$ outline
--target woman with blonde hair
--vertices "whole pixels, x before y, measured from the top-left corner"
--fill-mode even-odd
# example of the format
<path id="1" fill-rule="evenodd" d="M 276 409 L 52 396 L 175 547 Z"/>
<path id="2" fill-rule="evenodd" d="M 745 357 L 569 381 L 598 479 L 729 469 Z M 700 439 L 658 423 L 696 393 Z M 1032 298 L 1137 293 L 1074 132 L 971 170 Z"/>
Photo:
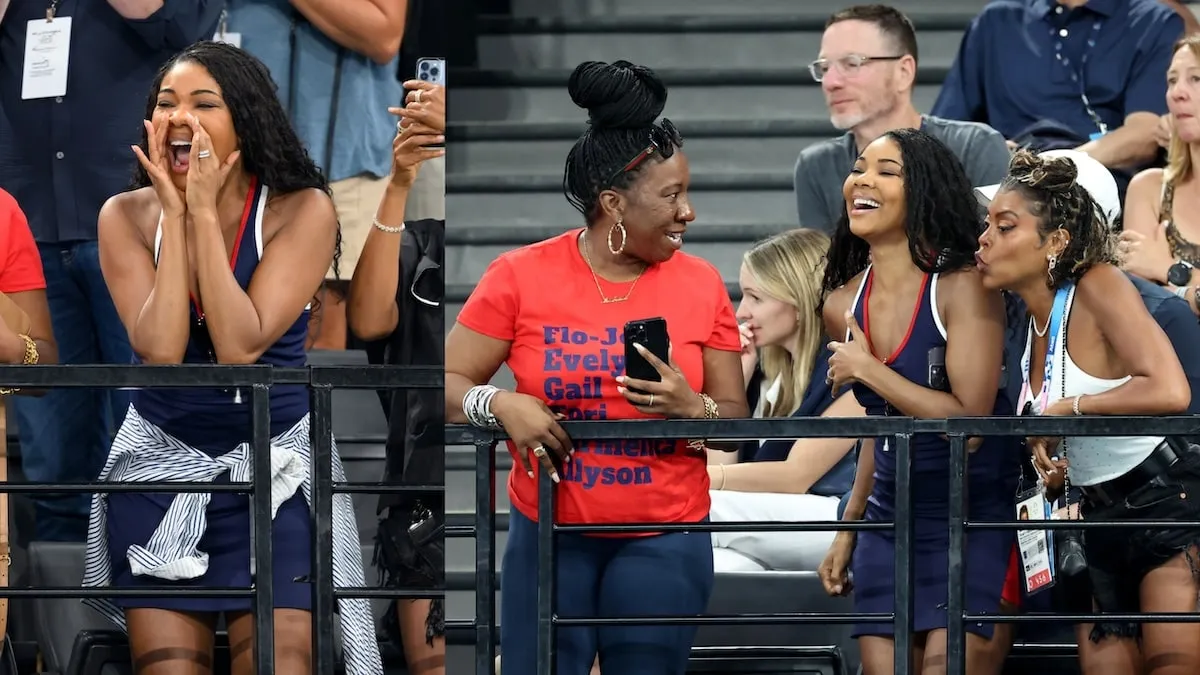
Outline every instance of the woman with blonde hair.
<path id="1" fill-rule="evenodd" d="M 809 229 L 796 229 L 770 237 L 745 253 L 739 277 L 742 299 L 737 312 L 742 338 L 742 367 L 755 417 L 861 416 L 865 414 L 852 395 L 845 394 L 835 400 L 825 377 L 829 357 L 820 310 L 826 253 L 830 240 L 824 233 Z M 836 521 L 840 499 L 850 489 L 854 472 L 854 439 L 804 438 L 753 442 L 738 454 L 710 451 L 709 471 L 713 489 L 711 518 L 715 522 L 760 521 Z M 714 566 L 718 571 L 775 569 L 784 570 L 815 570 L 831 544 L 835 532 L 713 533 Z"/>
<path id="2" fill-rule="evenodd" d="M 1196 169 L 1200 151 L 1200 35 L 1188 35 L 1177 42 L 1173 58 L 1167 73 L 1167 101 L 1172 128 L 1167 167 L 1147 169 L 1136 175 L 1130 183 L 1126 196 L 1124 227 L 1119 244 L 1122 266 L 1128 272 L 1168 288 L 1187 301 L 1193 312 L 1200 313 L 1200 279 L 1195 267 L 1200 264 L 1200 216 L 1200 190 Z"/>

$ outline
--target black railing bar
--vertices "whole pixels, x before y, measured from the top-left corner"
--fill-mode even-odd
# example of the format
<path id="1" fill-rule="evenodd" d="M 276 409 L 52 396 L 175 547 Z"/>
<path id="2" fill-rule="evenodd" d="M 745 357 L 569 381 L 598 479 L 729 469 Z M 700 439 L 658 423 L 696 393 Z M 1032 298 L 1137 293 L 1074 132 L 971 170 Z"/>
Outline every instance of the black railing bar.
<path id="1" fill-rule="evenodd" d="M 311 386 L 338 389 L 444 389 L 444 366 L 378 366 L 309 366 L 310 376 L 305 382 Z"/>
<path id="2" fill-rule="evenodd" d="M 445 536 L 453 538 L 473 538 L 476 534 L 476 529 L 474 525 L 447 525 L 445 528 Z"/>
<path id="3" fill-rule="evenodd" d="M 822 438 L 887 436 L 901 433 L 982 436 L 1070 435 L 1081 436 L 1200 435 L 1200 417 L 1119 417 L 1097 416 L 1065 417 L 1009 417 L 991 418 L 916 419 L 895 417 L 859 418 L 760 418 L 756 419 L 572 421 L 562 423 L 563 428 L 572 439 L 581 440 L 706 438 L 712 440 L 748 438 L 768 439 Z M 445 428 L 445 442 L 449 445 L 469 445 L 478 440 L 497 440 L 507 438 L 501 433 L 460 425 L 450 425 Z"/>
<path id="4" fill-rule="evenodd" d="M 399 599 L 440 599 L 445 597 L 446 590 L 442 589 L 408 589 L 365 587 L 334 587 L 334 597 L 339 598 Z"/>
<path id="5" fill-rule="evenodd" d="M 556 530 L 554 526 L 557 509 L 555 485 L 546 471 L 538 471 L 537 533 L 536 606 L 537 626 L 536 640 L 537 656 L 536 665 L 537 675 L 556 675 L 557 611 L 557 564 L 558 558 Z"/>
<path id="6" fill-rule="evenodd" d="M 914 604 L 915 568 L 913 551 L 915 547 L 915 520 L 912 508 L 913 498 L 913 478 L 914 467 L 911 435 L 897 434 L 892 438 L 896 467 L 895 505 L 900 509 L 895 523 L 893 564 L 894 606 L 893 636 L 894 640 L 893 669 L 895 675 L 911 675 L 914 652 L 913 632 L 915 611 Z M 907 552 L 906 556 L 898 553 Z"/>
<path id="7" fill-rule="evenodd" d="M 438 366 L 387 366 L 379 365 L 283 367 L 264 365 L 221 365 L 199 364 L 157 365 L 0 365 L 0 385 L 7 387 L 48 388 L 94 388 L 135 387 L 140 388 L 251 387 L 255 385 L 289 385 L 328 386 L 338 388 L 396 388 L 435 389 L 444 387 L 444 370 Z"/>
<path id="8" fill-rule="evenodd" d="M 32 587 L 22 588 L 0 587 L 0 598 L 24 598 L 69 599 L 93 597 L 132 597 L 136 598 L 161 596 L 168 597 L 213 598 L 245 598 L 254 596 L 256 589 L 244 587 L 220 587 L 184 588 L 173 586 L 146 586 L 134 588 L 104 587 L 94 588 L 70 587 Z"/>
<path id="9" fill-rule="evenodd" d="M 608 524 L 597 525 L 589 524 L 554 524 L 554 530 L 558 533 L 593 534 L 602 533 L 692 532 L 812 532 L 842 530 L 849 531 L 876 530 L 893 530 L 892 521 L 822 521 L 800 522 L 778 521 L 747 521 L 743 522 L 702 523 L 652 523 Z"/>
<path id="10" fill-rule="evenodd" d="M 221 483 L 217 484 L 192 482 L 100 483 L 40 483 L 17 482 L 13 483 L 0 483 L 0 493 L 24 494 L 29 493 L 238 493 L 247 494 L 253 492 L 252 483 Z"/>
<path id="11" fill-rule="evenodd" d="M 476 566 L 474 572 L 475 606 L 474 639 L 475 675 L 493 675 L 495 647 L 497 641 L 496 599 L 497 582 L 495 534 L 497 517 L 496 510 L 496 465 L 497 457 L 494 440 L 476 441 L 475 453 L 478 463 L 475 471 L 474 510 L 472 527 L 475 537 L 475 556 Z M 447 574 L 447 583 L 451 578 L 451 574 Z"/>
<path id="12" fill-rule="evenodd" d="M 969 529 L 1011 529 L 1035 531 L 1040 530 L 1079 529 L 1104 529 L 1108 528 L 1119 529 L 1200 528 L 1200 521 L 1159 519 L 1155 520 L 1042 520 L 1030 521 L 982 522 L 968 521 L 965 526 Z"/>
<path id="13" fill-rule="evenodd" d="M 314 673 L 332 673 L 334 669 L 335 646 L 333 642 L 333 615 L 338 610 L 334 586 L 333 553 L 335 538 L 333 527 L 333 515 L 334 511 L 332 485 L 333 455 L 332 432 L 332 388 L 323 385 L 310 388 L 311 432 L 311 458 L 310 479 L 313 487 L 310 511 L 313 522 L 312 576 L 315 582 L 313 593 L 313 655 Z"/>
<path id="14" fill-rule="evenodd" d="M 273 516 L 271 480 L 272 476 L 271 419 L 270 391 L 267 384 L 255 384 L 250 391 L 251 416 L 250 423 L 251 428 L 252 478 L 254 490 L 249 499 L 249 522 L 251 533 L 249 571 L 256 592 L 253 599 L 254 647 L 255 673 L 275 673 L 274 590 L 274 569 L 272 549 Z M 315 410 L 312 422 L 320 426 L 322 413 L 327 424 L 329 412 Z M 324 542 L 329 540 L 319 538 L 319 519 L 314 525 L 314 542 Z M 313 611 L 314 626 L 320 619 L 319 612 Z"/>
<path id="15" fill-rule="evenodd" d="M 964 554 L 967 544 L 964 524 L 967 519 L 966 507 L 969 454 L 966 450 L 966 438 L 962 435 L 950 435 L 950 464 L 948 494 L 948 510 L 949 528 L 947 560 L 948 617 L 961 617 L 965 611 L 966 564 Z M 964 621 L 950 620 L 947 627 L 946 646 L 947 675 L 966 675 L 966 625 Z M 908 510 L 913 510 L 910 502 Z"/>
<path id="16" fill-rule="evenodd" d="M 1142 614 L 1118 613 L 1056 614 L 1044 613 L 1014 615 L 998 614 L 964 614 L 964 621 L 969 622 L 1000 623 L 1030 623 L 1042 621 L 1050 621 L 1058 623 L 1087 623 L 1108 622 L 1141 623 L 1200 623 L 1200 612 L 1188 613 L 1146 613 Z"/>
<path id="17" fill-rule="evenodd" d="M 446 488 L 442 485 L 403 485 L 392 483 L 377 482 L 373 483 L 365 483 L 333 482 L 332 487 L 334 493 L 379 494 L 408 493 L 416 492 L 421 493 L 444 493 Z"/>
<path id="18" fill-rule="evenodd" d="M 836 624 L 867 623 L 889 623 L 895 619 L 891 613 L 874 613 L 870 614 L 842 613 L 797 612 L 798 613 L 683 616 L 640 617 L 582 618 L 552 617 L 556 627 L 579 627 L 624 626 L 636 625 L 643 626 L 683 625 L 755 625 L 831 623 Z"/>

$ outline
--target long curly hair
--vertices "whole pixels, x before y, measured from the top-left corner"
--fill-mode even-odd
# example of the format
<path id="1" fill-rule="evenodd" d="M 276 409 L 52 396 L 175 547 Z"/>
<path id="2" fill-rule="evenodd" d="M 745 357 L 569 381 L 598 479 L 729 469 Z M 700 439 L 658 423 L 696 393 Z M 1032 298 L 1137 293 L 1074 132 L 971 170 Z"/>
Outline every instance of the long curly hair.
<path id="1" fill-rule="evenodd" d="M 898 145 L 903 162 L 903 175 L 906 204 L 905 229 L 913 262 L 925 273 L 944 272 L 961 269 L 973 264 L 978 238 L 983 228 L 982 209 L 973 192 L 973 188 L 958 158 L 941 142 L 920 130 L 898 129 L 883 134 Z M 869 265 L 869 244 L 851 232 L 847 211 L 843 208 L 831 241 L 823 284 L 825 292 L 840 288 Z"/>
<path id="2" fill-rule="evenodd" d="M 563 190 L 567 201 L 583 215 L 590 226 L 599 216 L 599 196 L 605 190 L 630 188 L 647 164 L 668 159 L 684 144 L 681 136 L 669 119 L 655 122 L 664 110 L 667 98 L 667 87 L 650 68 L 622 60 L 611 63 L 592 61 L 580 63 L 569 78 L 568 90 L 573 102 L 588 111 L 588 127 L 569 151 L 564 167 Z M 630 163 L 650 146 L 655 147 L 654 156 L 629 168 Z"/>
<path id="3" fill-rule="evenodd" d="M 1014 155 L 1010 162 L 1008 174 L 1002 182 L 1000 189 L 1017 191 L 1026 200 L 1030 212 L 1039 219 L 1039 232 L 1042 243 L 1054 232 L 1061 229 L 1069 234 L 1069 241 L 1046 276 L 1047 285 L 1053 289 L 1068 281 L 1076 281 L 1093 266 L 1104 263 L 1117 264 L 1116 235 L 1108 225 L 1101 209 L 1088 191 L 1077 181 L 1078 169 L 1070 159 L 1062 157 L 1044 157 L 1022 149 Z"/>
<path id="4" fill-rule="evenodd" d="M 202 41 L 191 45 L 165 62 L 156 75 L 147 98 L 145 120 L 152 120 L 162 82 L 167 73 L 179 63 L 192 62 L 201 65 L 218 84 L 231 116 L 241 155 L 240 159 L 247 173 L 255 176 L 275 194 L 284 195 L 302 190 L 315 188 L 331 195 L 329 181 L 310 156 L 295 130 L 277 95 L 277 87 L 266 66 L 250 53 L 222 42 Z M 136 163 L 131 189 L 151 186 L 150 178 L 140 163 Z M 342 238 L 339 223 L 333 260 L 334 277 L 340 278 L 339 268 L 342 246 Z M 140 143 L 143 152 L 148 154 L 148 140 L 143 127 Z"/>

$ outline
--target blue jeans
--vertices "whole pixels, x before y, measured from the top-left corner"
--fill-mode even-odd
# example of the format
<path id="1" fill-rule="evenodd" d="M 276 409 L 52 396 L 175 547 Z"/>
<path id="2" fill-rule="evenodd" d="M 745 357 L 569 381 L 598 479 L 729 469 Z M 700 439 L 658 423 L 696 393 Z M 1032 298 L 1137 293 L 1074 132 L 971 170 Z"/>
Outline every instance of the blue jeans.
<path id="1" fill-rule="evenodd" d="M 39 398 L 17 396 L 10 399 L 17 421 L 23 472 L 28 480 L 36 482 L 82 482 L 95 480 L 104 465 L 115 429 L 123 420 L 130 398 L 125 392 L 105 389 L 55 388 Z M 97 241 L 38 245 L 47 283 L 47 298 L 61 364 L 129 364 L 133 359 L 127 333 L 118 316 L 101 273 Z M 84 493 L 31 496 L 36 508 L 36 541 L 85 541 L 91 495 Z"/>
<path id="2" fill-rule="evenodd" d="M 622 538 L 558 534 L 556 614 L 566 618 L 704 614 L 714 585 L 711 534 L 703 532 Z M 560 675 L 587 675 L 598 652 L 602 671 L 624 675 L 684 675 L 696 630 L 695 626 L 630 626 L 594 628 L 558 628 L 556 672 Z M 510 528 L 503 564 L 501 615 L 501 675 L 527 675 L 536 672 L 537 634 L 537 525 L 514 509 L 510 513 Z"/>

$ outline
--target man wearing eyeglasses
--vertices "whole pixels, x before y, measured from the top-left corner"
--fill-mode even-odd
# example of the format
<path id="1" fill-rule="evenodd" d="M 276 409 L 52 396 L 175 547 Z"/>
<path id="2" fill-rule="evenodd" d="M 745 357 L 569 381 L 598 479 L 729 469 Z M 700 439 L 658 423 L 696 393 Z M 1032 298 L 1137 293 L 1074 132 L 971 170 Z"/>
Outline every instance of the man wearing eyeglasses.
<path id="1" fill-rule="evenodd" d="M 842 136 L 813 144 L 802 151 L 796 164 L 794 180 L 800 226 L 831 233 L 845 208 L 841 187 L 861 149 L 883 134 L 897 128 L 919 128 L 945 143 L 960 158 L 973 185 L 997 183 L 1006 173 L 1010 154 L 1003 137 L 987 125 L 942 119 L 918 113 L 911 99 L 916 76 L 918 52 L 913 24 L 902 12 L 885 5 L 859 5 L 836 12 L 827 21 L 817 60 L 810 64 L 810 73 L 822 86 L 833 127 L 847 132 Z"/>

